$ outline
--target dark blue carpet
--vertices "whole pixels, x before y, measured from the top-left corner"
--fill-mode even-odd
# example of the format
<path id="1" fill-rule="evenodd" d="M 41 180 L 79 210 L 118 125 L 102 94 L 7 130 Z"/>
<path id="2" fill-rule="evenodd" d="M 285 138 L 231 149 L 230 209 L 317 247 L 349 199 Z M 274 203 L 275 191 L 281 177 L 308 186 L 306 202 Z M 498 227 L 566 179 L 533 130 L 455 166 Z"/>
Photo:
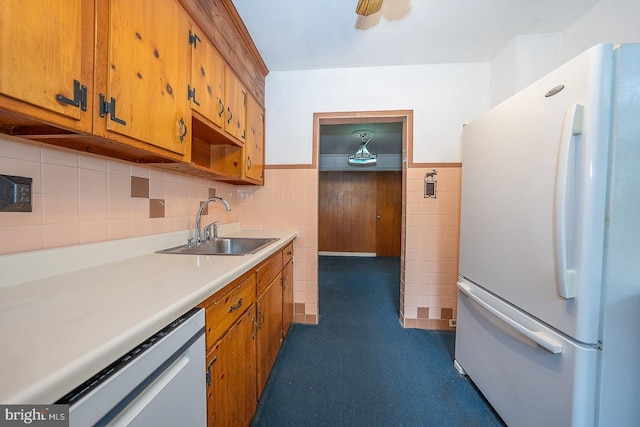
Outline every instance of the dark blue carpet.
<path id="1" fill-rule="evenodd" d="M 252 426 L 500 426 L 504 425 L 470 381 L 457 373 L 453 367 L 455 333 L 448 331 L 430 331 L 402 328 L 398 316 L 400 266 L 398 258 L 319 257 L 319 295 L 320 317 L 318 326 L 294 324 L 282 348 L 258 406 Z"/>

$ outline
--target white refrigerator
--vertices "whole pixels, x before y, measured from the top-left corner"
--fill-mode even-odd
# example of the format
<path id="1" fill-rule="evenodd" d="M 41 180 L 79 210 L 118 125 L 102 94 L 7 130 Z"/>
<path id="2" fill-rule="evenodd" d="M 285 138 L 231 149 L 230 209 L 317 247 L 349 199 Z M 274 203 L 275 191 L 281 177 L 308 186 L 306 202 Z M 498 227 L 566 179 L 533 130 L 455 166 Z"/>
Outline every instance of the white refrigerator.
<path id="1" fill-rule="evenodd" d="M 459 372 L 468 376 L 509 426 L 640 426 L 640 44 L 596 45 L 463 127 L 461 224 L 455 364 Z"/>

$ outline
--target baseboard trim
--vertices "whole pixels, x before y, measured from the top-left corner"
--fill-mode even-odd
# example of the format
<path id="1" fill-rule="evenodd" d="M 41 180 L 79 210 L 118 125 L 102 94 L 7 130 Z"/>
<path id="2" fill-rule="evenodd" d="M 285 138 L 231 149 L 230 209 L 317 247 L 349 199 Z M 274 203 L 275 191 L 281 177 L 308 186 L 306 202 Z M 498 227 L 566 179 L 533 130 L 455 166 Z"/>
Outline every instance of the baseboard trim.
<path id="1" fill-rule="evenodd" d="M 342 256 L 363 257 L 376 257 L 376 253 L 354 252 L 340 252 L 322 251 L 318 251 L 318 255 L 321 256 Z"/>

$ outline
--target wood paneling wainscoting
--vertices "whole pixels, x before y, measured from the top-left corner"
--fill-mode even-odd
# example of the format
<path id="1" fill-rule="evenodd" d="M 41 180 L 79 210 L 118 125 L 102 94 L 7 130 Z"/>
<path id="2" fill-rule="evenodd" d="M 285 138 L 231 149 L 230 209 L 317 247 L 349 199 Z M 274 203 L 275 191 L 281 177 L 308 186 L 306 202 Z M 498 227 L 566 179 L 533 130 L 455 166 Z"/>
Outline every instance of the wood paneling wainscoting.
<path id="1" fill-rule="evenodd" d="M 373 254 L 377 256 L 400 256 L 401 246 L 402 195 L 401 181 L 403 172 L 387 171 L 383 172 L 353 171 L 344 172 L 334 171 L 319 172 L 319 187 L 318 252 L 337 252 Z"/>

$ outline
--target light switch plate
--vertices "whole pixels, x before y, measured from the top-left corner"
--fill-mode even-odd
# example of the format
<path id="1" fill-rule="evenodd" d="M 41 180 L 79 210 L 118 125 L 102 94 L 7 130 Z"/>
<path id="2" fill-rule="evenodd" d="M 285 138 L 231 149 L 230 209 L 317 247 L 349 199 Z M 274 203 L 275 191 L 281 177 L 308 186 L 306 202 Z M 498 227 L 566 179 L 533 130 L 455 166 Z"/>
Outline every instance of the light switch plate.
<path id="1" fill-rule="evenodd" d="M 0 175 L 0 212 L 32 212 L 32 178 L 7 175 Z"/>

